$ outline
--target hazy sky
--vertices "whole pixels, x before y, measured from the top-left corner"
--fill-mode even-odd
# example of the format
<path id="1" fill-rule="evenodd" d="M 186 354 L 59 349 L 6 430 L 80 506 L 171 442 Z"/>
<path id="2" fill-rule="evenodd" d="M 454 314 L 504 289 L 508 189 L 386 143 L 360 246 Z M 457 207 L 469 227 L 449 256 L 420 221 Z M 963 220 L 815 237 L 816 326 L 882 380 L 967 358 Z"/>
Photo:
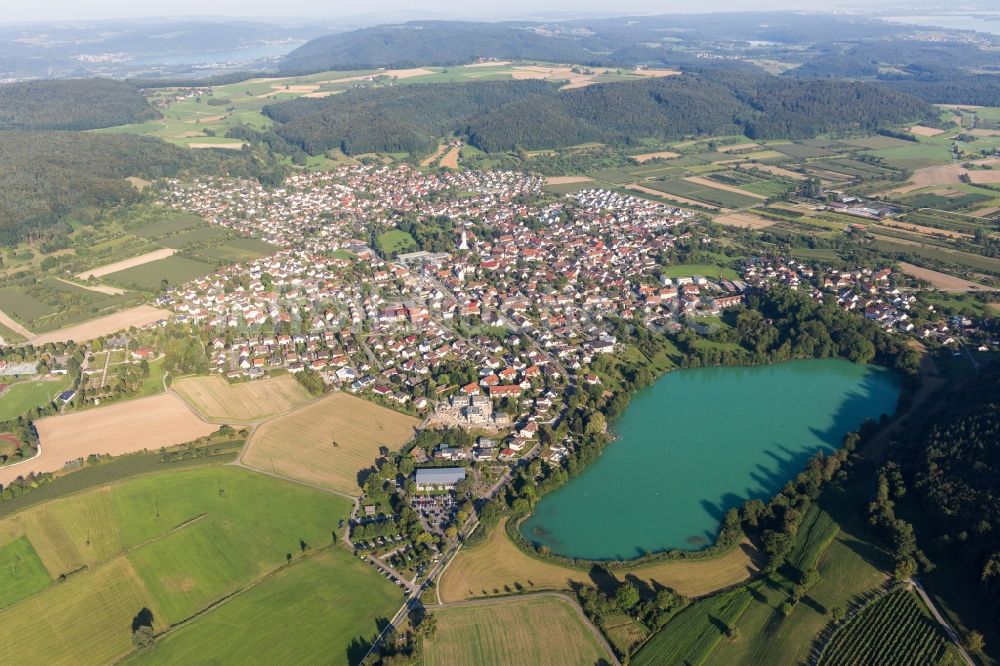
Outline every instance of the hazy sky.
<path id="1" fill-rule="evenodd" d="M 454 16 L 480 16 L 487 17 L 526 15 L 542 11 L 590 11 L 622 15 L 630 12 L 655 13 L 777 9 L 823 9 L 858 3 L 850 0 L 701 0 L 624 0 L 610 4 L 603 0 L 508 0 L 494 5 L 471 3 L 466 0 L 373 0 L 367 2 L 327 2 L 312 0 L 173 0 L 167 2 L 138 2 L 134 0 L 0 0 L 0 22 L 77 20 L 134 17 L 200 15 L 222 15 L 236 17 L 332 17 L 379 13 L 418 12 L 441 13 Z M 887 0 L 869 0 L 865 5 L 882 4 Z"/>

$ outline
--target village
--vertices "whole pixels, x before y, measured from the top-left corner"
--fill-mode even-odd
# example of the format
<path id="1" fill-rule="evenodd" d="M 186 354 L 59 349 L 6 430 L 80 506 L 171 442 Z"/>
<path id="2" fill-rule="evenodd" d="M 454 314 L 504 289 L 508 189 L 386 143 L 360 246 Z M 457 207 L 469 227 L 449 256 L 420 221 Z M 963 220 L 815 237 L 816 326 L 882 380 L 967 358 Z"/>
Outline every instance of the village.
<path id="1" fill-rule="evenodd" d="M 540 178 L 513 172 L 428 173 L 407 167 L 358 166 L 290 177 L 283 188 L 270 192 L 251 181 L 214 179 L 190 183 L 170 182 L 160 195 L 164 205 L 193 212 L 244 235 L 263 239 L 283 249 L 271 255 L 165 291 L 157 304 L 174 310 L 176 321 L 212 331 L 211 370 L 233 381 L 253 380 L 277 371 L 317 373 L 329 389 L 359 394 L 382 405 L 422 417 L 426 428 L 461 428 L 478 435 L 469 446 L 440 445 L 410 451 L 418 465 L 408 499 L 415 511 L 455 520 L 454 492 L 460 483 L 466 496 L 493 497 L 516 466 L 537 459 L 557 465 L 575 448 L 572 440 L 540 442 L 539 431 L 557 426 L 568 386 L 602 382 L 589 368 L 597 355 L 619 351 L 610 323 L 614 318 L 668 333 L 690 328 L 705 334 L 725 311 L 742 305 L 746 290 L 778 284 L 807 292 L 818 301 L 831 294 L 841 307 L 878 322 L 885 330 L 954 345 L 973 322 L 938 319 L 917 329 L 912 319 L 916 301 L 903 276 L 888 269 L 832 270 L 777 256 L 742 259 L 738 275 L 666 274 L 667 256 L 682 249 L 712 247 L 715 242 L 692 212 L 654 201 L 607 190 L 584 190 L 559 198 L 542 196 Z M 417 251 L 386 252 L 379 241 L 387 231 L 416 236 Z"/>

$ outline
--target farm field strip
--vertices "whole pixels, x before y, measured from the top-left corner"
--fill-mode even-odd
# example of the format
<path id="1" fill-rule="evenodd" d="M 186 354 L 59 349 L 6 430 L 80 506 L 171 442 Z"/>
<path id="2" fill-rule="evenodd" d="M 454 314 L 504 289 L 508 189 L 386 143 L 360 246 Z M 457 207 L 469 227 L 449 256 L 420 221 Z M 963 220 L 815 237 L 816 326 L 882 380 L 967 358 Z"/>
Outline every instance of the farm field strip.
<path id="1" fill-rule="evenodd" d="M 412 436 L 420 420 L 345 393 L 335 393 L 261 424 L 251 437 L 240 461 L 249 467 L 324 487 L 349 495 L 359 495 L 358 472 L 369 467 L 382 446 L 395 451 Z"/>
<path id="2" fill-rule="evenodd" d="M 89 340 L 133 327 L 143 327 L 172 316 L 172 312 L 147 305 L 141 305 L 60 329 L 31 336 L 28 340 L 37 345 L 54 342 L 74 340 L 79 341 Z"/>
<path id="3" fill-rule="evenodd" d="M 310 400 L 312 396 L 292 377 L 287 375 L 245 383 L 231 384 L 221 377 L 214 375 L 205 377 L 190 377 L 177 379 L 170 387 L 206 419 L 232 423 L 240 423 L 257 421 L 274 416 Z"/>
<path id="4" fill-rule="evenodd" d="M 92 277 L 98 278 L 131 268 L 166 258 L 171 256 L 178 251 L 172 248 L 164 248 L 102 266 L 79 273 L 76 277 L 81 280 L 86 280 Z"/>
<path id="5" fill-rule="evenodd" d="M 570 568 L 529 556 L 521 551 L 506 535 L 504 523 L 494 528 L 485 542 L 471 549 L 462 548 L 452 561 L 439 582 L 439 594 L 445 603 L 512 593 L 518 591 L 564 590 L 576 583 L 594 584 L 587 572 Z M 663 585 L 688 596 L 702 596 L 747 580 L 756 569 L 751 550 L 741 546 L 713 558 L 701 560 L 679 560 L 611 571 L 616 577 L 635 576 L 653 587 Z"/>
<path id="6" fill-rule="evenodd" d="M 218 427 L 200 419 L 178 398 L 170 393 L 133 400 L 65 415 L 52 416 L 37 421 L 41 450 L 36 457 L 18 464 L 0 467 L 0 484 L 5 485 L 19 476 L 32 472 L 53 472 L 62 468 L 66 463 L 91 454 L 109 454 L 116 455 L 183 443 L 214 432 Z"/>
<path id="7" fill-rule="evenodd" d="M 927 281 L 935 288 L 944 291 L 972 291 L 991 290 L 987 286 L 955 276 L 950 275 L 904 262 L 899 262 L 900 269 L 905 273 L 919 279 Z"/>
<path id="8" fill-rule="evenodd" d="M 527 597 L 515 598 L 433 609 L 437 622 L 437 631 L 433 638 L 423 639 L 424 663 L 428 666 L 449 666 L 453 664 L 475 664 L 483 666 L 516 666 L 522 664 L 532 664 L 540 666 L 560 666 L 564 664 L 596 664 L 611 658 L 572 602 L 557 596 L 534 595 Z"/>

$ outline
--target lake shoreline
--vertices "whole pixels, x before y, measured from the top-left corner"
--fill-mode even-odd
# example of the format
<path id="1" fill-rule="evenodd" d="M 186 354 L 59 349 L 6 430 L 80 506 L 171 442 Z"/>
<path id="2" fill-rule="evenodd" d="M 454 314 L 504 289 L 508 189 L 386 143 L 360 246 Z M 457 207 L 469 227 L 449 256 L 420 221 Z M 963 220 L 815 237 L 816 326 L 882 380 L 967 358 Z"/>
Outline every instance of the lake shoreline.
<path id="1" fill-rule="evenodd" d="M 643 554 L 632 558 L 613 555 L 609 557 L 574 556 L 570 554 L 554 552 L 542 541 L 536 541 L 524 534 L 524 524 L 538 517 L 538 506 L 532 512 L 512 519 L 506 525 L 507 534 L 523 552 L 537 558 L 576 568 L 598 565 L 610 568 L 632 567 L 674 560 L 710 559 L 737 547 L 745 536 L 738 520 L 727 526 L 724 515 L 718 516 L 713 533 L 701 532 L 698 536 L 703 539 L 704 547 L 692 550 L 681 547 L 647 549 L 641 546 L 635 546 Z M 892 403 L 882 402 L 881 415 L 897 414 L 905 392 L 902 377 L 885 366 L 873 364 L 855 364 L 839 357 L 823 358 L 798 358 L 780 362 L 723 364 L 696 368 L 677 368 L 664 371 L 649 385 L 638 391 L 630 391 L 627 408 L 609 429 L 612 439 L 607 443 L 618 442 L 626 435 L 621 430 L 628 422 L 627 412 L 634 407 L 633 400 L 643 390 L 648 390 L 658 385 L 677 370 L 708 370 L 717 372 L 721 369 L 737 370 L 743 368 L 755 372 L 772 368 L 824 361 L 841 361 L 864 371 L 856 377 L 857 381 L 874 382 L 881 373 L 893 373 Z M 804 455 L 799 451 L 800 460 L 788 462 L 787 477 L 783 482 L 795 477 L 805 463 L 818 452 L 829 454 L 839 448 L 843 436 L 860 426 L 868 418 L 878 418 L 881 414 L 869 414 L 851 425 L 833 441 L 818 442 Z M 570 482 L 576 482 L 605 458 L 603 447 L 600 455 L 577 476 L 539 498 L 538 503 L 569 486 Z M 739 498 L 743 502 L 754 497 L 772 497 L 780 488 L 780 483 Z M 722 507 L 720 514 L 724 514 L 737 506 Z"/>

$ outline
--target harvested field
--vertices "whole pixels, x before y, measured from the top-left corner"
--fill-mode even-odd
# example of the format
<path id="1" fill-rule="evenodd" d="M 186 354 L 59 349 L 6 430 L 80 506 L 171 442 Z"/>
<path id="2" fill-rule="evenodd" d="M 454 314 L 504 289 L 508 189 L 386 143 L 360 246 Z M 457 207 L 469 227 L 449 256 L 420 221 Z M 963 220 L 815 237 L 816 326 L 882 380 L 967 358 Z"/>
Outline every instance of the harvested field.
<path id="1" fill-rule="evenodd" d="M 690 205 L 714 211 L 724 211 L 728 210 L 706 203 L 692 199 L 667 193 L 643 186 L 637 183 L 630 183 L 626 188 L 652 195 L 657 197 L 671 200 L 681 204 Z"/>
<path id="2" fill-rule="evenodd" d="M 973 136 L 982 137 L 987 137 L 1000 136 L 1000 130 L 990 129 L 977 128 L 966 131 L 967 133 Z"/>
<path id="3" fill-rule="evenodd" d="M 723 184 L 713 180 L 699 176 L 687 176 L 683 180 L 708 187 L 754 198 L 761 200 L 767 199 L 766 196 L 758 194 L 739 188 Z"/>
<path id="4" fill-rule="evenodd" d="M 36 422 L 41 446 L 40 454 L 25 462 L 0 468 L 0 485 L 5 485 L 19 476 L 32 472 L 48 472 L 60 470 L 66 463 L 91 454 L 108 454 L 117 455 L 183 443 L 214 432 L 219 426 L 202 421 L 178 398 L 171 394 L 162 394 L 69 414 L 49 417 Z"/>
<path id="5" fill-rule="evenodd" d="M 152 184 L 151 181 L 136 176 L 132 176 L 125 179 L 138 190 L 143 191 Z"/>
<path id="6" fill-rule="evenodd" d="M 414 430 L 419 423 L 417 419 L 345 393 L 336 393 L 263 424 L 254 432 L 240 460 L 247 466 L 354 495 L 359 494 L 358 472 L 371 466 L 381 446 L 396 450 L 413 435 Z"/>
<path id="7" fill-rule="evenodd" d="M 523 598 L 512 598 L 450 608 L 434 609 L 434 616 L 437 620 L 437 630 L 433 638 L 424 639 L 423 663 L 429 666 L 463 664 L 489 666 L 532 664 L 540 666 L 560 666 L 564 664 L 588 664 L 607 663 L 609 656 L 594 635 L 594 630 L 585 624 L 577 609 L 567 600 L 552 596 L 536 596 Z"/>
<path id="8" fill-rule="evenodd" d="M 946 130 L 935 128 L 920 125 L 916 125 L 909 128 L 909 131 L 914 135 L 926 137 L 932 137 L 944 133 Z"/>
<path id="9" fill-rule="evenodd" d="M 938 185 L 961 184 L 961 177 L 966 171 L 961 165 L 955 164 L 934 166 L 918 169 L 913 172 L 907 184 L 890 190 L 890 193 L 906 193 L 929 186 Z"/>
<path id="10" fill-rule="evenodd" d="M 968 172 L 969 178 L 973 184 L 1000 184 L 1000 170 L 973 170 Z"/>
<path id="11" fill-rule="evenodd" d="M 126 293 L 126 290 L 105 285 L 93 285 L 81 284 L 60 278 L 54 278 L 57 280 L 66 284 L 102 294 L 107 295 L 118 295 Z"/>
<path id="12" fill-rule="evenodd" d="M 479 597 L 492 596 L 518 590 L 531 591 L 568 589 L 572 583 L 595 584 L 587 572 L 562 566 L 525 555 L 507 536 L 502 522 L 489 536 L 485 542 L 471 549 L 462 549 L 447 568 L 439 583 L 440 599 L 446 603 Z M 611 572 L 620 582 L 627 575 L 634 575 L 656 589 L 661 586 L 669 587 L 687 596 L 703 596 L 746 580 L 758 568 L 751 557 L 757 554 L 747 542 L 741 546 L 711 559 L 664 562 L 630 569 L 616 569 Z"/>
<path id="13" fill-rule="evenodd" d="M 142 327 L 173 315 L 170 311 L 158 309 L 148 305 L 141 305 L 79 324 L 34 336 L 29 340 L 35 344 L 72 340 L 77 342 L 91 340 L 100 336 L 128 329 L 133 326 Z"/>
<path id="14" fill-rule="evenodd" d="M 164 248 L 124 260 L 92 269 L 79 273 L 76 277 L 81 280 L 86 280 L 91 277 L 99 278 L 116 272 L 172 256 L 178 250 L 169 248 Z"/>
<path id="15" fill-rule="evenodd" d="M 650 160 L 659 158 L 668 159 L 676 158 L 680 156 L 679 154 L 671 151 L 659 151 L 657 152 L 646 153 L 629 156 L 634 160 L 640 163 L 643 163 Z"/>
<path id="16" fill-rule="evenodd" d="M 545 178 L 545 185 L 559 185 L 591 182 L 594 180 L 587 176 L 550 176 Z"/>
<path id="17" fill-rule="evenodd" d="M 457 145 L 451 147 L 447 154 L 442 157 L 440 161 L 440 165 L 441 167 L 458 170 L 459 166 L 459 158 L 461 150 L 461 145 Z"/>
<path id="18" fill-rule="evenodd" d="M 913 277 L 927 281 L 934 287 L 943 291 L 974 291 L 989 290 L 989 287 L 957 277 L 929 269 L 920 267 L 904 262 L 899 262 L 900 269 L 905 273 Z"/>
<path id="19" fill-rule="evenodd" d="M 133 649 L 130 637 L 130 625 L 137 612 L 144 607 L 152 610 L 155 630 L 162 630 L 164 625 L 159 608 L 151 598 L 127 558 L 118 558 L 94 570 L 78 572 L 67 580 L 0 612 L 0 623 L 4 628 L 4 663 L 17 664 L 77 665 L 113 663 Z M 39 631 L 44 632 L 44 640 L 39 639 Z"/>
<path id="20" fill-rule="evenodd" d="M 971 234 L 914 224 L 909 222 L 886 219 L 878 223 L 885 226 L 932 236 L 941 236 L 959 239 L 968 239 L 973 238 Z"/>
<path id="21" fill-rule="evenodd" d="M 194 149 L 207 149 L 216 148 L 230 150 L 241 150 L 245 144 L 244 142 L 229 142 L 223 143 L 219 142 L 213 143 L 201 142 L 199 143 L 192 143 L 188 144 L 188 147 Z"/>
<path id="22" fill-rule="evenodd" d="M 206 419 L 229 423 L 246 423 L 272 417 L 308 401 L 312 397 L 292 376 L 287 375 L 245 383 L 231 384 L 218 375 L 205 377 L 192 377 L 179 379 L 172 384 L 172 389 Z"/>
<path id="23" fill-rule="evenodd" d="M 433 163 L 443 154 L 447 148 L 447 144 L 442 144 L 437 147 L 434 153 L 429 156 L 421 161 L 420 165 L 424 167 L 430 166 Z"/>
<path id="24" fill-rule="evenodd" d="M 759 229 L 768 227 L 776 223 L 775 221 L 762 218 L 756 216 L 743 213 L 732 213 L 714 218 L 714 222 L 726 226 L 755 229 Z"/>
<path id="25" fill-rule="evenodd" d="M 338 84 L 366 80 L 378 76 L 389 76 L 390 78 L 403 79 L 436 74 L 436 72 L 423 68 L 412 68 L 406 69 L 381 70 L 367 74 L 353 76 L 327 80 L 318 82 L 320 84 Z"/>
<path id="26" fill-rule="evenodd" d="M 744 150 L 753 150 L 761 148 L 763 147 L 759 144 L 755 143 L 740 143 L 717 147 L 718 152 L 727 153 Z"/>

